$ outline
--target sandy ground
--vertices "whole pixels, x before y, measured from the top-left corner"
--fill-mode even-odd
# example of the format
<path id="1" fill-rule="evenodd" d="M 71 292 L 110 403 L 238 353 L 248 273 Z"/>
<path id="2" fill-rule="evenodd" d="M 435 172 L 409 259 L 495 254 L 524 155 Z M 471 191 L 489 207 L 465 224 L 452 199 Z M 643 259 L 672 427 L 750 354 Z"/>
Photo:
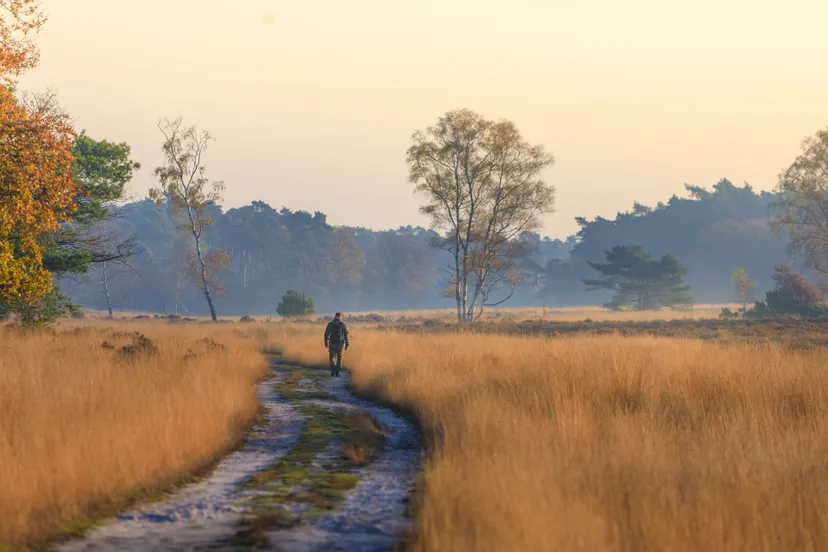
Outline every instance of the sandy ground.
<path id="1" fill-rule="evenodd" d="M 295 552 L 336 552 L 340 551 L 367 552 L 379 552 L 388 550 L 396 541 L 409 523 L 405 516 L 405 500 L 414 481 L 420 462 L 421 448 L 416 431 L 411 424 L 388 409 L 354 398 L 345 388 L 346 378 L 339 378 L 326 383 L 325 388 L 335 396 L 338 402 L 312 401 L 316 404 L 337 408 L 359 409 L 367 412 L 378 423 L 386 438 L 384 454 L 363 473 L 357 486 L 346 498 L 345 502 L 337 511 L 314 522 L 289 531 L 278 531 L 268 535 L 271 542 L 277 545 L 279 550 Z"/>
<path id="2" fill-rule="evenodd" d="M 247 509 L 239 501 L 246 496 L 241 485 L 257 472 L 274 464 L 289 451 L 299 437 L 304 419 L 296 410 L 273 391 L 273 384 L 279 380 L 278 375 L 258 385 L 260 400 L 265 410 L 264 420 L 240 449 L 228 455 L 206 479 L 182 489 L 163 501 L 135 508 L 92 530 L 83 538 L 65 543 L 57 549 L 61 552 L 103 551 L 177 551 L 214 549 L 233 550 L 224 543 L 235 534 Z M 355 398 L 346 390 L 347 374 L 343 377 L 323 383 L 327 390 L 336 397 L 336 401 L 313 401 L 326 407 L 364 410 L 373 417 L 386 436 L 386 445 L 380 458 L 358 474 L 360 480 L 338 509 L 328 515 L 290 530 L 274 531 L 268 534 L 273 550 L 287 552 L 344 551 L 371 552 L 388 550 L 399 537 L 409 522 L 404 513 L 406 499 L 420 462 L 421 448 L 416 431 L 409 423 L 389 410 Z"/>

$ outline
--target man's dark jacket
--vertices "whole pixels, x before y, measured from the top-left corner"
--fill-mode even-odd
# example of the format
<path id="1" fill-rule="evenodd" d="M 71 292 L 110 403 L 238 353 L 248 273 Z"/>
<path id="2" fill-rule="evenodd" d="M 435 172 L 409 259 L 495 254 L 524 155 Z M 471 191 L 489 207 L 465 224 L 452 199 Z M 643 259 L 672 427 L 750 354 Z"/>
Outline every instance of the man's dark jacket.
<path id="1" fill-rule="evenodd" d="M 335 319 L 327 324 L 324 336 L 325 344 L 330 350 L 341 351 L 345 347 L 349 347 L 349 340 L 347 327 L 343 321 L 339 319 Z M 338 343 L 331 340 L 332 334 L 334 329 L 334 325 L 340 325 L 340 334 L 341 338 Z"/>

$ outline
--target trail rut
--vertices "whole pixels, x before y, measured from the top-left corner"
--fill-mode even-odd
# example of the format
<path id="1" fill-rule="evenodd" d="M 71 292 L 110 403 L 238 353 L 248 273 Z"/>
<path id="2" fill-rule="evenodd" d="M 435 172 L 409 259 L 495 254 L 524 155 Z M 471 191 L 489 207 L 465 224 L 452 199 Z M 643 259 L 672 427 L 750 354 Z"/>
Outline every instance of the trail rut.
<path id="1" fill-rule="evenodd" d="M 134 508 L 91 530 L 87 535 L 56 547 L 61 552 L 106 551 L 182 551 L 217 550 L 301 552 L 332 551 L 382 552 L 390 549 L 410 524 L 405 515 L 405 503 L 419 466 L 421 446 L 414 426 L 388 409 L 355 398 L 347 389 L 348 374 L 331 379 L 325 371 L 275 365 L 272 377 L 257 386 L 264 415 L 241 448 L 227 456 L 206 479 L 183 488 L 163 501 Z M 344 452 L 347 440 L 363 434 L 343 422 L 351 412 L 366 413 L 378 427 L 382 444 L 375 456 L 360 463 Z"/>

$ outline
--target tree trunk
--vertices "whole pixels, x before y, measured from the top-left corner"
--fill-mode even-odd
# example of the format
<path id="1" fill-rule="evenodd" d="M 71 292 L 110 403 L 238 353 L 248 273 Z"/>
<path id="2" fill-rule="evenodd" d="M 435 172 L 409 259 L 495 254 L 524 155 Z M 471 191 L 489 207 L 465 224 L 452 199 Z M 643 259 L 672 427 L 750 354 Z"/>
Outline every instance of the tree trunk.
<path id="1" fill-rule="evenodd" d="M 461 307 L 462 316 L 461 321 L 463 323 L 467 323 L 472 321 L 469 316 L 468 293 L 469 293 L 468 284 L 468 252 L 464 249 L 461 254 L 461 269 L 462 279 L 460 287 Z"/>
<path id="2" fill-rule="evenodd" d="M 458 323 L 463 323 L 463 317 L 464 313 L 462 307 L 461 290 L 460 265 L 459 260 L 459 243 L 455 253 L 455 294 L 457 309 Z"/>
<path id="3" fill-rule="evenodd" d="M 472 302 L 468 312 L 468 321 L 473 323 L 479 320 L 485 307 L 488 296 L 488 293 L 484 293 L 483 286 L 489 272 L 484 267 L 483 271 L 479 274 L 475 272 L 476 276 L 475 281 L 474 294 L 472 297 Z M 478 302 L 479 304 L 479 311 L 478 308 Z"/>
<path id="4" fill-rule="evenodd" d="M 462 270 L 463 274 L 463 278 L 461 288 L 462 304 L 463 320 L 464 324 L 468 322 L 468 283 L 467 260 L 467 256 L 464 252 L 463 259 L 463 266 Z"/>
<path id="5" fill-rule="evenodd" d="M 211 294 L 209 288 L 209 282 L 207 276 L 206 266 L 201 249 L 200 239 L 197 235 L 195 236 L 196 242 L 196 249 L 201 271 L 201 278 L 202 288 L 209 307 L 213 322 L 217 322 L 217 317 Z"/>
<path id="6" fill-rule="evenodd" d="M 205 286 L 204 293 L 210 309 L 211 315 L 213 322 L 217 322 L 217 316 L 216 312 L 211 295 L 210 291 Z"/>
<path id="7" fill-rule="evenodd" d="M 243 250 L 243 289 L 247 289 L 247 267 L 248 267 L 246 250 Z"/>
<path id="8" fill-rule="evenodd" d="M 179 311 L 181 303 L 181 289 L 182 269 L 183 268 L 179 267 L 177 273 L 177 278 L 175 300 L 175 315 L 179 315 Z"/>
<path id="9" fill-rule="evenodd" d="M 107 264 L 106 262 L 102 262 L 102 280 L 104 287 L 104 292 L 106 300 L 108 312 L 108 319 L 111 320 L 113 319 L 113 310 L 110 293 L 108 285 Z"/>
<path id="10" fill-rule="evenodd" d="M 472 298 L 472 302 L 468 309 L 467 314 L 467 320 L 470 322 L 474 322 L 478 319 L 477 315 L 478 309 L 477 311 L 478 301 L 478 293 L 475 289 L 475 294 Z M 482 304 L 481 307 L 482 310 Z"/>
<path id="11" fill-rule="evenodd" d="M 485 302 L 481 303 L 480 307 L 471 319 L 471 322 L 475 323 L 479 321 L 482 317 L 485 310 Z"/>
<path id="12" fill-rule="evenodd" d="M 197 258 L 200 266 L 201 280 L 202 288 L 210 310 L 212 321 L 217 323 L 217 317 L 209 287 L 209 283 L 207 275 L 206 266 L 201 248 L 200 231 L 196 224 L 189 202 L 185 202 L 187 212 L 191 225 L 191 231 L 195 242 Z"/>

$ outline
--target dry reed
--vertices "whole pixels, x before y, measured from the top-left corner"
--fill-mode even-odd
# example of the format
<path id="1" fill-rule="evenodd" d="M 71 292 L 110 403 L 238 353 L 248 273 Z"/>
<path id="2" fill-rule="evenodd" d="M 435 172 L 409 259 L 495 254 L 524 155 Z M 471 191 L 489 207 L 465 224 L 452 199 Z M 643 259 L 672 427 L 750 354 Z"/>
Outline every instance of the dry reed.
<path id="1" fill-rule="evenodd" d="M 161 490 L 201 470 L 243 437 L 245 426 L 255 417 L 258 407 L 253 382 L 266 371 L 267 363 L 250 340 L 232 336 L 227 329 L 196 327 L 189 328 L 160 325 L 126 326 L 118 329 L 144 332 L 146 340 L 133 333 L 118 335 L 104 328 L 81 327 L 55 334 L 24 335 L 0 330 L 0 543 L 15 543 L 81 527 L 91 516 L 110 511 L 132 498 Z"/>
<path id="2" fill-rule="evenodd" d="M 430 448 L 424 472 L 425 486 L 418 538 L 411 548 L 417 551 L 545 551 L 550 550 L 633 551 L 828 550 L 828 380 L 824 350 L 794 351 L 772 345 L 730 346 L 691 340 L 607 336 L 548 339 L 479 335 L 417 335 L 355 330 L 345 364 L 353 370 L 354 388 L 409 409 L 419 418 Z M 294 362 L 325 363 L 319 328 L 275 327 L 263 338 Z"/>

